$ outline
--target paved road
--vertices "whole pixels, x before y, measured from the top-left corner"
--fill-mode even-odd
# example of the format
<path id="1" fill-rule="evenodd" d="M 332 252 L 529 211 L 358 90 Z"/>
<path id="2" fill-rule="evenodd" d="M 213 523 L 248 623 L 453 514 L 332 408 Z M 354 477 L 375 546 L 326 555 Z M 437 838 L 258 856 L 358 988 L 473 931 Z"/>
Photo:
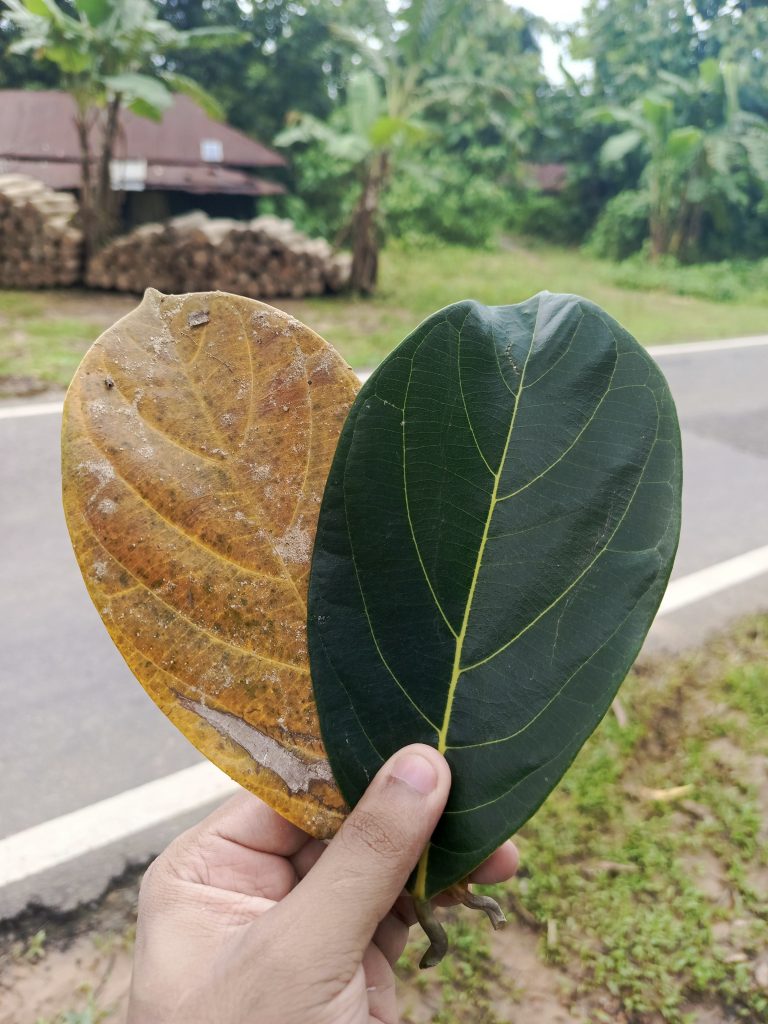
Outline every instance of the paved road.
<path id="1" fill-rule="evenodd" d="M 198 762 L 198 755 L 145 696 L 110 641 L 86 593 L 67 536 L 59 495 L 59 415 L 0 419 L 0 646 L 0 838 Z M 685 464 L 683 535 L 674 574 L 679 577 L 768 543 L 768 345 L 761 347 L 661 356 L 660 361 L 675 395 L 683 429 Z M 667 617 L 654 625 L 653 644 L 679 647 L 734 614 L 768 606 L 768 576 L 763 576 Z"/>

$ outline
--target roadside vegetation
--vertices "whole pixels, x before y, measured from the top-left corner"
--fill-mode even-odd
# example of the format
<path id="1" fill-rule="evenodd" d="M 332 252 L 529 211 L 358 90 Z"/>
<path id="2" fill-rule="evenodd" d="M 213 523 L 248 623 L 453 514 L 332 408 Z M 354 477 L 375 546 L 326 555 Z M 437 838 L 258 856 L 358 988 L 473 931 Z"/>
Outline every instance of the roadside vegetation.
<path id="1" fill-rule="evenodd" d="M 675 659 L 642 659 L 622 688 L 618 713 L 610 712 L 553 795 L 517 838 L 523 863 L 517 880 L 489 890 L 507 908 L 509 928 L 493 934 L 484 916 L 459 909 L 451 912 L 451 954 L 435 971 L 419 972 L 417 965 L 425 940 L 417 931 L 399 966 L 401 1000 L 407 1024 L 536 1024 L 565 1021 L 581 1024 L 676 1024 L 705 1019 L 708 1024 L 757 1023 L 768 1015 L 768 615 L 749 619 L 694 653 Z M 38 913 L 0 938 L 0 988 L 21 1000 L 35 1024 L 84 1024 L 121 1019 L 129 978 L 137 877 L 128 878 L 96 908 L 43 926 Z"/>
<path id="2" fill-rule="evenodd" d="M 768 289 L 752 266 L 657 268 L 631 262 L 615 265 L 579 251 L 542 243 L 507 240 L 501 248 L 481 250 L 449 245 L 407 246 L 392 244 L 382 254 L 380 285 L 375 296 L 363 299 L 342 295 L 315 300 L 274 300 L 334 344 L 356 369 L 372 368 L 429 313 L 460 298 L 471 297 L 490 304 L 516 303 L 543 289 L 583 294 L 604 307 L 646 345 L 765 333 L 768 320 Z M 137 304 L 139 297 L 92 292 L 5 292 L 0 292 L 0 395 L 31 394 L 48 388 L 65 389 L 85 351 L 98 335 Z"/>

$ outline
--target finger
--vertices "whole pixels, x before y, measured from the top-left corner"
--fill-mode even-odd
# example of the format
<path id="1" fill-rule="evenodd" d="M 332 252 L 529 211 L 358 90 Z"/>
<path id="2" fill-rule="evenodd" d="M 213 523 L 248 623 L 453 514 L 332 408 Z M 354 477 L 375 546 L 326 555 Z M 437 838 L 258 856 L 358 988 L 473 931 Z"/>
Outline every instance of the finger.
<path id="1" fill-rule="evenodd" d="M 303 878 L 312 868 L 327 848 L 327 844 L 320 840 L 311 840 L 291 858 L 291 862 L 299 879 Z"/>
<path id="2" fill-rule="evenodd" d="M 396 994 L 395 979 L 391 968 L 384 954 L 375 946 L 370 946 L 365 953 L 362 964 L 367 992 L 370 1015 L 370 1020 L 386 1024 L 398 1024 L 400 1019 Z"/>
<path id="3" fill-rule="evenodd" d="M 313 868 L 281 905 L 284 913 L 297 919 L 313 919 L 313 939 L 327 954 L 333 951 L 362 955 L 379 923 L 395 902 L 426 844 L 444 807 L 450 786 L 450 773 L 447 763 L 437 751 L 425 745 L 414 745 L 398 752 L 383 767 Z"/>
<path id="4" fill-rule="evenodd" d="M 469 881 L 481 884 L 493 884 L 507 881 L 517 872 L 519 865 L 519 853 L 516 846 L 511 841 L 507 841 L 500 847 L 470 875 Z"/>
<path id="5" fill-rule="evenodd" d="M 311 839 L 307 834 L 284 818 L 257 797 L 244 791 L 230 799 L 200 823 L 197 827 L 202 832 L 216 835 L 227 841 L 256 851 L 284 856 L 292 856 Z"/>
<path id="6" fill-rule="evenodd" d="M 373 937 L 373 942 L 382 952 L 391 966 L 394 966 L 405 948 L 409 934 L 409 927 L 401 918 L 393 913 L 389 913 L 378 925 Z"/>
<path id="7" fill-rule="evenodd" d="M 271 900 L 280 900 L 292 889 L 298 878 L 290 860 L 279 854 L 283 851 L 296 851 L 309 842 L 309 837 L 295 826 L 283 819 L 253 795 L 243 792 L 232 798 L 201 822 L 178 837 L 158 859 L 154 874 L 171 874 L 180 880 L 251 896 L 259 896 Z"/>

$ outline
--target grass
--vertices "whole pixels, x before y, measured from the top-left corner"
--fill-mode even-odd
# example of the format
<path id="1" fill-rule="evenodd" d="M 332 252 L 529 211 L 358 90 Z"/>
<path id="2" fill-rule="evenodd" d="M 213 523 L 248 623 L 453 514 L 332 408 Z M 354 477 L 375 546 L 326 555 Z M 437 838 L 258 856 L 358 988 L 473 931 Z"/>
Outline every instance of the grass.
<path id="1" fill-rule="evenodd" d="M 767 302 L 715 302 L 660 291 L 637 291 L 625 285 L 615 284 L 616 267 L 579 251 L 543 245 L 482 252 L 453 246 L 411 252 L 391 247 L 383 256 L 379 293 L 371 300 L 342 300 L 327 298 L 291 303 L 291 311 L 333 343 L 354 366 L 374 366 L 429 313 L 467 296 L 488 304 L 504 304 L 522 301 L 539 291 L 573 292 L 594 300 L 646 345 L 720 338 L 765 333 L 768 316 Z"/>
<path id="2" fill-rule="evenodd" d="M 492 251 L 479 251 L 453 246 L 408 250 L 392 246 L 383 254 L 379 293 L 372 299 L 337 297 L 276 302 L 323 335 L 357 368 L 373 367 L 428 314 L 458 299 L 471 297 L 488 304 L 516 303 L 543 289 L 581 294 L 600 304 L 646 345 L 764 333 L 766 328 L 768 295 L 757 290 L 749 301 L 738 291 L 739 301 L 710 301 L 696 295 L 680 295 L 667 292 L 669 272 L 650 272 L 625 264 L 617 267 L 576 250 L 526 243 Z M 85 350 L 98 334 L 139 301 L 133 297 L 81 292 L 0 292 L 0 375 L 31 377 L 56 387 L 65 387 Z M 714 290 L 712 272 L 685 287 L 706 295 L 710 290 L 724 300 L 732 293 Z"/>
<path id="3" fill-rule="evenodd" d="M 524 870 L 510 889 L 496 887 L 493 894 L 510 907 L 522 904 L 526 918 L 539 922 L 541 955 L 567 972 L 573 983 L 572 1003 L 592 1011 L 591 1021 L 616 1020 L 686 1024 L 693 1006 L 721 1006 L 731 1020 L 768 1021 L 768 780 L 764 769 L 768 746 L 768 616 L 750 621 L 691 657 L 636 670 L 624 685 L 621 698 L 629 723 L 622 728 L 614 715 L 609 713 L 558 789 L 518 837 Z M 452 978 L 444 976 L 440 1022 L 501 1022 L 491 1010 L 500 975 L 485 922 L 465 913 L 461 919 L 461 954 L 447 971 L 470 970 L 470 1004 L 466 1010 Z M 404 975 L 413 973 L 415 949 L 401 964 Z"/>
<path id="4" fill-rule="evenodd" d="M 96 329 L 92 318 L 60 316 L 56 312 L 58 293 L 12 292 L 0 292 L 0 377 L 9 376 L 33 379 L 50 386 L 66 387 L 85 350 L 107 323 L 97 322 Z"/>

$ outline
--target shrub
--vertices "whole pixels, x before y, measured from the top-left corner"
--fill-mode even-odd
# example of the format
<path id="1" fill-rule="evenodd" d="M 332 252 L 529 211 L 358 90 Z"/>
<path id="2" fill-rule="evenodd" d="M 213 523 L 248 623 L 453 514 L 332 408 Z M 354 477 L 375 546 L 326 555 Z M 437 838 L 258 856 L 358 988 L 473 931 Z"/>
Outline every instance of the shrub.
<path id="1" fill-rule="evenodd" d="M 649 216 L 649 200 L 646 192 L 634 190 L 625 190 L 609 200 L 604 207 L 594 227 L 587 244 L 591 252 L 596 256 L 617 261 L 625 259 L 640 250 L 648 236 Z"/>
<path id="2" fill-rule="evenodd" d="M 483 175 L 474 173 L 461 164 L 458 158 L 448 158 L 438 153 L 435 163 L 427 159 L 422 163 L 396 166 L 393 177 L 384 199 L 385 229 L 388 235 L 412 244 L 434 239 L 474 247 L 485 247 L 493 244 L 500 229 L 504 228 L 510 212 L 511 202 L 509 191 Z"/>
<path id="3" fill-rule="evenodd" d="M 692 265 L 683 265 L 671 257 L 662 257 L 652 263 L 644 256 L 637 255 L 624 261 L 608 271 L 609 280 L 620 287 L 643 291 L 664 291 L 669 293 L 722 302 L 741 301 L 756 305 L 768 304 L 768 259 L 753 262 L 745 261 L 725 261 Z"/>
<path id="4" fill-rule="evenodd" d="M 562 244 L 575 244 L 582 241 L 590 225 L 589 218 L 576 188 L 567 188 L 558 195 L 545 194 L 531 189 L 517 196 L 510 212 L 508 223 L 510 228 L 514 233 Z"/>

